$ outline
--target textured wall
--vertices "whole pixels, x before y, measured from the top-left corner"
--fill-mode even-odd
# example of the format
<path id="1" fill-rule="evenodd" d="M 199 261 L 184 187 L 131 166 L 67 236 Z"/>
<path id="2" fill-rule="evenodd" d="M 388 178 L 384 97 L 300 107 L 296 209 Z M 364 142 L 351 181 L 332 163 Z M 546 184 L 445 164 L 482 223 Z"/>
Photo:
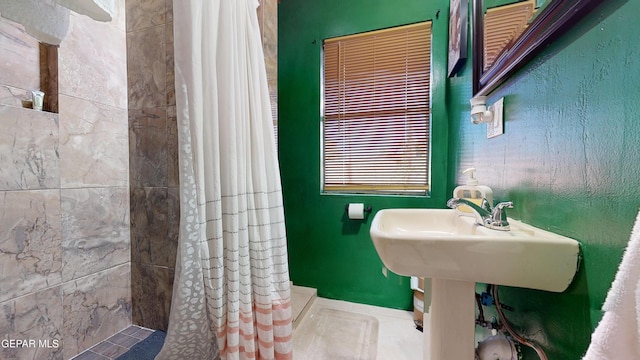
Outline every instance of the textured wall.
<path id="1" fill-rule="evenodd" d="M 639 2 L 615 0 L 609 2 L 530 64 L 500 89 L 491 94 L 489 102 L 505 96 L 505 135 L 487 141 L 484 126 L 472 126 L 468 118 L 470 91 L 470 66 L 466 67 L 462 77 L 450 80 L 449 112 L 451 116 L 451 187 L 463 182 L 461 171 L 470 166 L 476 166 L 478 181 L 492 187 L 496 200 L 513 200 L 516 206 L 508 215 L 531 224 L 581 241 L 584 258 L 580 269 L 571 287 L 563 294 L 511 288 L 501 290 L 501 301 L 515 307 L 516 311 L 508 314 L 516 329 L 543 344 L 550 359 L 579 359 L 588 345 L 592 329 L 600 319 L 600 308 L 614 275 L 630 233 L 640 202 L 640 189 L 638 157 L 640 153 L 639 89 L 640 76 L 639 43 L 630 35 L 640 30 L 634 15 L 640 11 Z M 526 359 L 537 359 L 536 354 L 527 354 Z"/>
<path id="2" fill-rule="evenodd" d="M 58 340 L 59 348 L 0 348 L 0 359 L 67 359 L 131 324 L 129 212 L 128 195 L 128 150 L 124 2 L 118 0 L 115 21 L 103 24 L 72 12 L 68 36 L 59 47 L 59 115 L 20 108 L 22 100 L 28 99 L 27 91 L 39 86 L 36 42 L 10 23 L 0 19 L 1 42 L 0 115 L 0 304 L 3 314 L 0 318 L 0 339 Z"/>
<path id="3" fill-rule="evenodd" d="M 640 203 L 640 169 L 637 164 L 640 128 L 638 118 L 640 90 L 636 85 L 640 80 L 639 46 L 632 36 L 640 27 L 633 17 L 640 9 L 636 1 L 612 0 L 556 43 L 490 97 L 490 102 L 505 96 L 506 135 L 487 141 L 485 126 L 470 125 L 469 102 L 471 95 L 471 64 L 468 60 L 458 77 L 447 79 L 436 75 L 435 82 L 446 82 L 446 111 L 433 117 L 438 122 L 443 114 L 449 123 L 447 186 L 437 196 L 445 200 L 456 185 L 464 181 L 460 173 L 465 167 L 476 166 L 479 181 L 493 187 L 496 200 L 513 200 L 516 206 L 508 214 L 525 222 L 581 241 L 584 258 L 573 285 L 563 294 L 512 288 L 501 288 L 502 301 L 515 307 L 515 312 L 507 314 L 517 329 L 542 344 L 551 359 L 578 359 L 587 347 L 592 330 L 601 317 L 600 308 L 614 275 Z M 318 287 L 319 295 L 394 306 L 400 302 L 389 293 L 403 291 L 401 286 L 393 287 L 382 277 L 366 232 L 370 224 L 350 224 L 340 219 L 343 204 L 356 200 L 373 203 L 374 208 L 412 206 L 445 207 L 442 199 L 438 204 L 410 199 L 323 196 L 319 194 L 319 53 L 317 41 L 325 37 L 338 35 L 393 19 L 420 20 L 421 12 L 439 4 L 445 14 L 448 2 L 423 4 L 412 10 L 412 1 L 390 6 L 368 2 L 364 9 L 359 2 L 298 2 L 285 0 L 280 5 L 279 85 L 280 89 L 280 150 L 291 263 L 291 276 L 294 282 Z M 434 42 L 447 36 L 434 32 Z M 527 351 L 525 359 L 536 359 L 536 355 Z"/>
<path id="4" fill-rule="evenodd" d="M 408 279 L 386 271 L 375 250 L 369 235 L 371 216 L 365 221 L 351 221 L 345 215 L 345 205 L 351 202 L 363 202 L 373 207 L 373 213 L 384 208 L 417 207 L 443 207 L 445 202 L 448 126 L 445 104 L 445 86 L 448 24 L 447 13 L 448 1 L 405 0 L 397 2 L 356 0 L 295 1 L 283 0 L 279 6 L 279 55 L 278 59 L 279 115 L 279 153 L 284 195 L 291 277 L 294 283 L 317 288 L 319 296 L 398 308 L 411 308 L 413 302 Z M 357 196 L 320 193 L 320 74 L 322 41 L 326 38 L 418 22 L 433 19 L 432 98 L 432 163 L 431 196 Z"/>

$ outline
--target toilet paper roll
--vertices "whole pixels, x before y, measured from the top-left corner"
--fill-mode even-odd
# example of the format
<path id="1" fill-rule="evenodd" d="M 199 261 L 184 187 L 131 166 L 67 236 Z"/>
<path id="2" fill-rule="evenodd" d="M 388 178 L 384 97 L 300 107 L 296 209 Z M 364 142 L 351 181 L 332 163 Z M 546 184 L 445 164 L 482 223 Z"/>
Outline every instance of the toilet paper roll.
<path id="1" fill-rule="evenodd" d="M 349 219 L 360 220 L 364 219 L 364 204 L 362 203 L 349 203 L 348 208 L 348 215 Z"/>

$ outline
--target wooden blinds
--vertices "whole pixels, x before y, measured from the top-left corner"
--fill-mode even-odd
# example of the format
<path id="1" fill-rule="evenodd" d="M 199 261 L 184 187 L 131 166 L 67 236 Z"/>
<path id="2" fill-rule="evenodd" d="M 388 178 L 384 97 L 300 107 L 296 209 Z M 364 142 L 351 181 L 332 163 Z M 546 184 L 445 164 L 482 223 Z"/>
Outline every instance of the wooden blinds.
<path id="1" fill-rule="evenodd" d="M 528 1 L 487 9 L 484 20 L 484 71 L 492 66 L 504 49 L 510 47 L 513 41 L 517 39 L 527 27 L 529 21 L 532 17 L 535 9 L 535 1 L 532 0 Z"/>
<path id="2" fill-rule="evenodd" d="M 431 21 L 405 26 L 325 40 L 324 44 L 323 135 L 323 178 L 324 190 L 331 191 L 388 191 L 395 192 L 428 190 L 429 142 Z"/>

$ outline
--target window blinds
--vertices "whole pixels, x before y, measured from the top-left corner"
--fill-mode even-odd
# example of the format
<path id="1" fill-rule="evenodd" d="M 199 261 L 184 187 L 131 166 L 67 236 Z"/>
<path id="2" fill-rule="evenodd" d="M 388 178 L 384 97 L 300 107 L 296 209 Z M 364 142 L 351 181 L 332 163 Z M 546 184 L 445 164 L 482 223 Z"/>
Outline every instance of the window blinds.
<path id="1" fill-rule="evenodd" d="M 490 68 L 505 48 L 510 47 L 513 41 L 517 39 L 527 27 L 529 21 L 532 17 L 535 10 L 535 1 L 531 0 L 489 9 L 486 12 L 484 20 L 484 71 Z"/>
<path id="2" fill-rule="evenodd" d="M 429 172 L 431 21 L 405 26 L 325 40 L 324 44 L 323 89 L 323 182 L 325 191 L 426 191 L 428 187 Z"/>

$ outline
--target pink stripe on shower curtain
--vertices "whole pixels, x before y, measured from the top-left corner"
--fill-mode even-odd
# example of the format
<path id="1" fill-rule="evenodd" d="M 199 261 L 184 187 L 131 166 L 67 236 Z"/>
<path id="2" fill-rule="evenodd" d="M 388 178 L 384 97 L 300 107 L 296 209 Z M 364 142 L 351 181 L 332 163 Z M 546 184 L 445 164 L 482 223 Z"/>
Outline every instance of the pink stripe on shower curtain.
<path id="1" fill-rule="evenodd" d="M 227 323 L 217 335 L 219 340 L 227 345 L 220 351 L 223 356 L 237 352 L 242 352 L 247 359 L 292 359 L 292 354 L 288 345 L 292 340 L 292 334 L 290 330 L 291 322 L 291 305 L 288 301 L 279 306 L 268 309 L 255 308 L 253 313 L 240 315 L 240 322 L 236 324 Z"/>
<path id="2" fill-rule="evenodd" d="M 165 344 L 156 360 L 191 360 L 292 359 L 292 321 L 290 288 L 283 204 L 264 60 L 254 0 L 189 0 L 174 6 L 174 30 L 177 114 L 180 152 L 180 232 L 170 320 Z"/>

